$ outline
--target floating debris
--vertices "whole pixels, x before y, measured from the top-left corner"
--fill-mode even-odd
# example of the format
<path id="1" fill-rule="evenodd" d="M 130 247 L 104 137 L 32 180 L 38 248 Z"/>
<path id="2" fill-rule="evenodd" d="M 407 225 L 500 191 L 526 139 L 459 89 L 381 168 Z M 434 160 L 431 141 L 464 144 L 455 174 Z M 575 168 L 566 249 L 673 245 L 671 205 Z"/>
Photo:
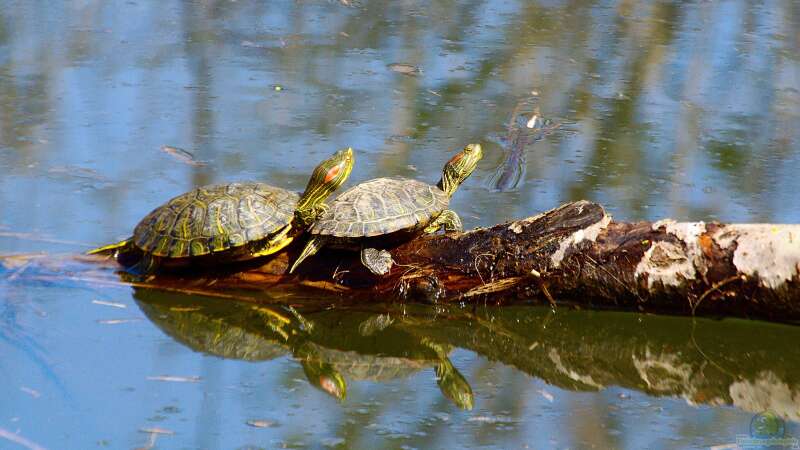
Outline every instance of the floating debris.
<path id="1" fill-rule="evenodd" d="M 194 383 L 198 383 L 202 381 L 202 378 L 198 376 L 180 376 L 162 375 L 160 376 L 149 376 L 145 379 L 152 381 L 178 382 Z"/>
<path id="2" fill-rule="evenodd" d="M 281 85 L 277 84 L 274 85 L 273 86 L 273 90 L 277 92 L 284 90 L 282 89 L 284 88 Z"/>
<path id="3" fill-rule="evenodd" d="M 554 401 L 554 396 L 550 393 L 543 389 L 539 389 L 535 392 L 537 392 L 543 396 L 541 397 L 543 397 L 551 403 Z"/>
<path id="4" fill-rule="evenodd" d="M 13 433 L 3 428 L 0 428 L 0 438 L 3 438 L 27 448 L 31 450 L 46 450 L 45 448 L 23 437 L 16 433 Z"/>
<path id="5" fill-rule="evenodd" d="M 19 388 L 21 391 L 26 393 L 30 395 L 35 398 L 37 398 L 41 397 L 41 393 L 38 391 L 28 387 L 23 386 Z"/>
<path id="6" fill-rule="evenodd" d="M 257 428 L 273 428 L 278 426 L 278 423 L 276 421 L 253 419 L 254 420 L 249 420 L 245 423 L 249 426 Z"/>
<path id="7" fill-rule="evenodd" d="M 411 64 L 403 63 L 392 63 L 387 65 L 388 68 L 393 71 L 405 75 L 412 76 L 416 76 L 422 73 L 422 69 L 419 67 Z"/>
<path id="8" fill-rule="evenodd" d="M 118 308 L 127 308 L 127 305 L 120 303 L 109 302 L 100 300 L 92 300 L 93 305 L 94 304 L 113 307 Z"/>
<path id="9" fill-rule="evenodd" d="M 143 319 L 139 318 L 128 318 L 126 319 L 117 319 L 97 320 L 98 325 L 99 324 L 105 324 L 110 325 L 128 323 L 141 321 Z"/>
<path id="10" fill-rule="evenodd" d="M 737 450 L 741 448 L 738 443 L 731 443 L 727 444 L 724 444 L 716 445 L 709 447 L 709 450 Z"/>
<path id="11" fill-rule="evenodd" d="M 162 151 L 170 155 L 178 161 L 189 165 L 198 167 L 207 165 L 206 162 L 196 160 L 193 154 L 186 150 L 176 147 L 165 145 L 164 144 L 161 148 Z"/>
<path id="12" fill-rule="evenodd" d="M 330 437 L 322 439 L 320 443 L 325 447 L 331 448 L 335 448 L 340 446 L 346 443 L 346 440 L 342 438 L 336 437 Z"/>
<path id="13" fill-rule="evenodd" d="M 151 427 L 153 428 L 143 428 L 139 429 L 140 432 L 153 434 L 168 435 L 174 435 L 175 433 L 174 431 L 167 429 L 160 428 L 156 427 Z"/>
<path id="14" fill-rule="evenodd" d="M 469 418 L 467 422 L 476 422 L 492 424 L 511 424 L 519 422 L 517 419 L 510 417 L 506 415 L 495 415 L 493 416 L 474 416 Z"/>
<path id="15" fill-rule="evenodd" d="M 155 448 L 155 444 L 159 435 L 174 435 L 175 433 L 170 430 L 159 428 L 143 428 L 138 431 L 149 434 L 148 441 L 145 446 L 134 449 L 135 450 L 151 450 Z"/>
<path id="16" fill-rule="evenodd" d="M 264 45 L 255 43 L 255 42 L 247 40 L 244 40 L 239 44 L 243 47 L 250 48 L 254 48 L 261 49 L 266 48 Z"/>
<path id="17" fill-rule="evenodd" d="M 91 180 L 106 183 L 110 182 L 109 178 L 101 175 L 92 169 L 70 165 L 59 166 L 48 169 L 49 174 L 65 176 L 87 180 Z"/>

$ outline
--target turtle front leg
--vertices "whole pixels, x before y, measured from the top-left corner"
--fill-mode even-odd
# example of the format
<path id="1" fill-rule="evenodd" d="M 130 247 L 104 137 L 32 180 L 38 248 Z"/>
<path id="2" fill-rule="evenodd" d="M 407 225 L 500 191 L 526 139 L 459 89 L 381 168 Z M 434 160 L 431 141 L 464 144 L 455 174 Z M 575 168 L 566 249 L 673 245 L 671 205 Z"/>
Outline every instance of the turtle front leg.
<path id="1" fill-rule="evenodd" d="M 296 269 L 306 258 L 315 254 L 323 247 L 325 246 L 328 241 L 327 237 L 319 236 L 315 236 L 310 238 L 308 242 L 289 270 L 290 274 L 294 272 Z"/>
<path id="2" fill-rule="evenodd" d="M 380 250 L 373 248 L 362 248 L 361 253 L 361 262 L 366 267 L 374 274 L 380 276 L 384 275 L 389 272 L 394 263 L 394 261 L 390 253 L 386 250 Z"/>
<path id="3" fill-rule="evenodd" d="M 463 226 L 459 216 L 453 210 L 444 210 L 441 214 L 428 225 L 423 231 L 425 233 L 434 233 L 442 229 L 445 231 L 463 231 Z"/>
<path id="4" fill-rule="evenodd" d="M 278 252 L 290 244 L 294 238 L 288 235 L 292 228 L 292 224 L 288 224 L 280 231 L 270 238 L 259 242 L 258 245 L 250 249 L 250 257 L 258 257 L 270 255 Z"/>
<path id="5" fill-rule="evenodd" d="M 126 272 L 132 275 L 139 276 L 147 276 L 155 273 L 159 267 L 161 258 L 145 252 L 136 263 L 130 266 L 126 267 Z"/>

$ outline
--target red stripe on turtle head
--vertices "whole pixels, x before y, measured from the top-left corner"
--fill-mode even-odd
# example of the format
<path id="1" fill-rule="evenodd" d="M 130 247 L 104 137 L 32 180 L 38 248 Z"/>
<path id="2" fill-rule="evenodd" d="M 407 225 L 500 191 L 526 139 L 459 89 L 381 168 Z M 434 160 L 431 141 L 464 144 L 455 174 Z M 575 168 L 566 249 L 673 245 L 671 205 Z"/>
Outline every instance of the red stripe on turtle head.
<path id="1" fill-rule="evenodd" d="M 328 170 L 324 179 L 324 182 L 327 183 L 334 179 L 341 171 L 342 169 L 343 163 L 340 163 Z"/>
<path id="2" fill-rule="evenodd" d="M 461 152 L 457 154 L 447 162 L 450 164 L 456 163 L 456 162 L 460 160 L 464 157 L 464 153 L 462 152 Z"/>

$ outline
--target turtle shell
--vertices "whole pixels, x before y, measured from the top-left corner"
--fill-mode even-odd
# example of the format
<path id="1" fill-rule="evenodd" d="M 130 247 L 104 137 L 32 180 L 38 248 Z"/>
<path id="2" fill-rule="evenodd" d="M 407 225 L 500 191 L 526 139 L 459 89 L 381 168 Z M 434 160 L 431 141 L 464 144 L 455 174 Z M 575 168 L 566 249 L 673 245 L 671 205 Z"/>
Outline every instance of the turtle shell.
<path id="1" fill-rule="evenodd" d="M 176 197 L 149 213 L 135 228 L 133 238 L 135 245 L 144 251 L 160 257 L 177 258 L 209 254 L 236 248 L 268 237 L 292 221 L 299 197 L 296 193 L 261 183 L 233 183 L 200 187 Z"/>
<path id="2" fill-rule="evenodd" d="M 331 365 L 340 373 L 355 380 L 363 380 L 381 382 L 406 377 L 427 367 L 434 366 L 438 361 L 430 359 L 416 359 L 409 357 L 361 354 L 355 351 L 346 351 L 314 345 L 315 355 L 320 360 Z"/>
<path id="3" fill-rule="evenodd" d="M 340 195 L 334 200 L 327 211 L 310 227 L 313 234 L 352 238 L 379 236 L 403 230 L 412 230 L 426 225 L 448 207 L 449 196 L 439 188 L 416 180 L 397 177 L 379 178 L 367 181 L 351 188 Z"/>

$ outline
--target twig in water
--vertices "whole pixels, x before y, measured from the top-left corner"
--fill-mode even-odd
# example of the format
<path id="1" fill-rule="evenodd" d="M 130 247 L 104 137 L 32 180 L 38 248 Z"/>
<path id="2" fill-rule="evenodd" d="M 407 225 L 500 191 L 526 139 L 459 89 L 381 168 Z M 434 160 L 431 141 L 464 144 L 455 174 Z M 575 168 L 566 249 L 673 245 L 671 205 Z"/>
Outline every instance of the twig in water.
<path id="1" fill-rule="evenodd" d="M 21 391 L 26 393 L 30 395 L 35 398 L 37 398 L 41 397 L 41 393 L 38 391 L 34 389 L 27 387 L 23 386 L 19 388 Z"/>
<path id="2" fill-rule="evenodd" d="M 156 434 L 169 435 L 175 435 L 174 431 L 166 429 L 155 427 L 151 427 L 153 428 L 143 428 L 138 431 L 140 431 L 144 433 Z"/>
<path id="3" fill-rule="evenodd" d="M 97 320 L 98 325 L 99 324 L 106 324 L 110 325 L 126 323 L 141 321 L 143 319 L 139 318 L 129 318 L 127 319 L 117 319 Z"/>
<path id="4" fill-rule="evenodd" d="M 206 162 L 196 160 L 193 154 L 186 150 L 176 147 L 165 145 L 164 144 L 161 148 L 162 151 L 170 155 L 178 161 L 184 163 L 188 165 L 199 167 L 206 166 Z"/>
<path id="5" fill-rule="evenodd" d="M 120 303 L 109 302 L 100 300 L 92 300 L 93 305 L 94 304 L 113 307 L 122 309 L 127 308 L 127 305 Z"/>
<path id="6" fill-rule="evenodd" d="M 2 428 L 0 428 L 0 438 L 3 438 L 15 443 L 23 446 L 31 450 L 46 450 L 45 448 L 19 435 Z"/>
<path id="7" fill-rule="evenodd" d="M 540 272 L 535 269 L 531 269 L 530 273 L 533 277 L 537 279 L 540 288 L 542 292 L 545 296 L 550 304 L 552 309 L 555 310 L 557 306 L 554 299 L 547 288 L 546 284 Z"/>
<path id="8" fill-rule="evenodd" d="M 714 284 L 708 289 L 698 298 L 697 302 L 690 302 L 690 306 L 692 311 L 692 315 L 694 316 L 697 308 L 704 299 L 711 293 L 716 290 L 718 290 L 723 286 L 731 282 L 743 278 L 738 274 L 733 276 L 726 278 Z"/>
<path id="9" fill-rule="evenodd" d="M 149 376 L 145 379 L 155 381 L 176 382 L 199 383 L 203 379 L 198 376 L 177 376 L 163 375 L 161 376 Z"/>
<path id="10" fill-rule="evenodd" d="M 480 257 L 486 257 L 490 259 L 494 255 L 490 253 L 482 253 L 475 256 L 473 262 L 473 266 L 476 272 L 481 280 L 482 284 L 486 285 L 486 281 L 483 278 L 478 267 L 478 262 Z M 489 276 L 491 283 L 492 277 L 493 268 L 491 268 Z"/>

